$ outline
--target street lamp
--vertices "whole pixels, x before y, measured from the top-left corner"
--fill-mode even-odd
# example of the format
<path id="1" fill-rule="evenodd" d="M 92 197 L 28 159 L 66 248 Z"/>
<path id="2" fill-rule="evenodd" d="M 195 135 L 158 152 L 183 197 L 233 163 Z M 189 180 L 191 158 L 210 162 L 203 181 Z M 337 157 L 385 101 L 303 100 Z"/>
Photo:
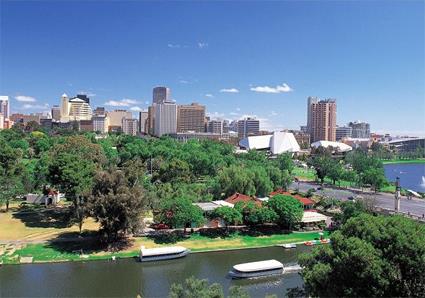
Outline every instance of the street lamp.
<path id="1" fill-rule="evenodd" d="M 395 212 L 398 213 L 400 209 L 400 179 L 401 178 L 397 177 L 396 178 L 395 187 L 396 185 L 395 194 Z"/>

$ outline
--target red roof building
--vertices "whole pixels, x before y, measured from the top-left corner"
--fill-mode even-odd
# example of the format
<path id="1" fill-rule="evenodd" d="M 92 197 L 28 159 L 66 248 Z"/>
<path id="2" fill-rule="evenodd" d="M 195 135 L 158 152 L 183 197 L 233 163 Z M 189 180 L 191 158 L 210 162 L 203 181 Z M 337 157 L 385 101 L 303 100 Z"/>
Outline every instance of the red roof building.
<path id="1" fill-rule="evenodd" d="M 281 189 L 279 189 L 275 191 L 270 193 L 270 197 L 272 197 L 278 194 L 287 195 L 285 196 L 290 196 L 296 199 L 303 204 L 304 209 L 309 209 L 313 207 L 314 203 L 311 199 L 303 197 L 299 195 L 293 195 L 290 193 Z"/>
<path id="2" fill-rule="evenodd" d="M 257 198 L 238 193 L 235 193 L 227 198 L 225 201 L 232 204 L 235 204 L 239 202 L 254 202 L 257 206 L 261 206 L 262 202 L 259 200 Z"/>

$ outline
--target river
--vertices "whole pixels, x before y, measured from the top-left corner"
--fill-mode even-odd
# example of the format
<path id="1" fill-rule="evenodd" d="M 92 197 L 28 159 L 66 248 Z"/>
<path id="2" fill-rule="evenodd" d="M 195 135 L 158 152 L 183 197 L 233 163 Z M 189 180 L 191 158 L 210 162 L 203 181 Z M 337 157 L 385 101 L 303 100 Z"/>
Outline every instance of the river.
<path id="1" fill-rule="evenodd" d="M 390 164 L 384 165 L 385 173 L 386 178 L 390 181 L 395 181 L 396 177 L 400 177 L 400 181 L 401 187 L 421 192 L 425 192 L 425 162 L 420 164 Z"/>
<path id="2" fill-rule="evenodd" d="M 283 297 L 287 289 L 302 285 L 303 281 L 299 274 L 295 273 L 273 277 L 245 280 L 232 280 L 226 276 L 233 265 L 240 263 L 270 259 L 275 259 L 285 264 L 297 262 L 297 255 L 310 249 L 300 245 L 297 249 L 289 250 L 277 247 L 191 254 L 184 258 L 157 262 L 140 263 L 135 259 L 122 259 L 115 261 L 98 261 L 43 264 L 13 265 L 5 265 L 0 268 L 0 297 L 88 297 L 136 297 L 137 293 L 144 297 L 167 297 L 171 283 L 180 282 L 191 276 L 209 279 L 210 283 L 216 282 L 222 285 L 226 294 L 229 287 L 233 285 L 238 285 L 244 287 L 252 297 L 263 297 L 267 294 L 275 294 L 279 297 Z"/>

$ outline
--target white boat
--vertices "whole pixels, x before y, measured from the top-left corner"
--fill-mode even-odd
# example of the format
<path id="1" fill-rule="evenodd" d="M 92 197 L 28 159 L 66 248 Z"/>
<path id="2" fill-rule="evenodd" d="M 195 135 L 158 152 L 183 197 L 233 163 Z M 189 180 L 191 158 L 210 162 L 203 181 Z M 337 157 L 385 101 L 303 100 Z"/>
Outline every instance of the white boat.
<path id="1" fill-rule="evenodd" d="M 140 260 L 141 262 L 152 261 L 164 260 L 178 258 L 183 257 L 190 253 L 190 252 L 191 251 L 184 247 L 180 246 L 167 247 L 151 248 L 146 248 L 142 245 L 140 252 Z"/>
<path id="2" fill-rule="evenodd" d="M 284 273 L 294 273 L 299 272 L 303 269 L 302 268 L 299 264 L 296 264 L 294 265 L 285 266 L 284 269 Z"/>
<path id="3" fill-rule="evenodd" d="M 229 276 L 233 278 L 248 278 L 268 276 L 282 274 L 284 270 L 283 264 L 276 260 L 267 260 L 263 261 L 238 264 L 234 266 L 232 270 L 229 272 Z"/>
<path id="4" fill-rule="evenodd" d="M 296 244 L 292 243 L 288 243 L 290 244 L 285 244 L 279 245 L 282 247 L 286 249 L 292 249 L 297 247 Z"/>

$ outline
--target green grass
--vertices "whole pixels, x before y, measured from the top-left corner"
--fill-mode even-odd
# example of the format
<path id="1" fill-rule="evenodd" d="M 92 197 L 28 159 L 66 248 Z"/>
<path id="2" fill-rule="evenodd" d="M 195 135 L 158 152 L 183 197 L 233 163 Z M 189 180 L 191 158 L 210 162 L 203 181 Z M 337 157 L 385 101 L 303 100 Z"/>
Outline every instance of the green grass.
<path id="1" fill-rule="evenodd" d="M 382 160 L 383 164 L 407 164 L 418 163 L 420 164 L 425 163 L 425 159 L 394 159 L 390 160 Z"/>
<path id="2" fill-rule="evenodd" d="M 144 245 L 147 247 L 182 245 L 190 249 L 194 252 L 199 252 L 224 250 L 273 246 L 278 244 L 302 242 L 316 239 L 320 237 L 319 232 L 307 232 L 299 233 L 298 232 L 287 234 L 276 234 L 264 236 L 251 236 L 234 233 L 227 237 L 221 238 L 211 238 L 197 234 L 193 234 L 190 238 L 180 241 L 174 244 L 162 244 L 164 245 L 155 244 L 152 239 L 144 237 L 137 238 L 135 245 L 128 249 L 118 252 L 105 252 L 101 251 L 96 253 L 88 254 L 86 258 L 81 258 L 78 251 L 72 252 L 64 252 L 56 249 L 50 246 L 46 243 L 36 244 L 29 244 L 10 255 L 0 255 L 0 261 L 4 264 L 19 264 L 19 257 L 33 257 L 33 262 L 58 262 L 73 261 L 96 260 L 102 260 L 111 259 L 112 255 L 118 258 L 126 258 L 138 256 L 139 250 L 139 245 Z M 325 238 L 330 234 L 325 231 Z"/>
<path id="3" fill-rule="evenodd" d="M 293 171 L 293 175 L 304 180 L 315 180 L 316 176 L 315 175 L 315 171 L 312 169 L 308 169 L 297 167 L 295 167 Z"/>

